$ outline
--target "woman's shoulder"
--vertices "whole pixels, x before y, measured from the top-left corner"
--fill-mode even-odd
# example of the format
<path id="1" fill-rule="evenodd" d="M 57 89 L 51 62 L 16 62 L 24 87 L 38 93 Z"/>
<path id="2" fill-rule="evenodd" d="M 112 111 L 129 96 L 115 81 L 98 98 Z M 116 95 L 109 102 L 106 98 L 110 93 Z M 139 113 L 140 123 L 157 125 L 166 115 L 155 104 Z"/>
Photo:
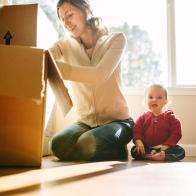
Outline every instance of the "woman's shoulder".
<path id="1" fill-rule="evenodd" d="M 102 35 L 104 36 L 100 37 L 99 41 L 100 43 L 104 43 L 104 45 L 108 45 L 110 46 L 111 44 L 115 46 L 113 47 L 124 47 L 126 44 L 126 37 L 124 33 L 122 32 L 111 32 L 106 35 Z"/>
<path id="2" fill-rule="evenodd" d="M 75 45 L 79 45 L 78 44 L 77 40 L 71 37 L 63 37 L 61 38 L 54 43 L 53 44 L 50 49 L 54 49 L 53 50 L 57 49 L 61 51 L 67 51 L 68 48 L 71 48 L 77 46 Z"/>
<path id="3" fill-rule="evenodd" d="M 54 43 L 56 45 L 60 45 L 58 46 L 64 45 L 70 43 L 71 43 L 76 40 L 71 37 L 63 37 L 61 38 Z"/>
<path id="4" fill-rule="evenodd" d="M 109 38 L 116 39 L 120 39 L 126 41 L 126 37 L 124 33 L 122 32 L 110 32 L 108 35 Z"/>
<path id="5" fill-rule="evenodd" d="M 50 48 L 51 49 L 59 48 L 62 46 L 60 45 L 64 45 L 66 43 L 66 39 L 64 38 L 60 38 L 60 39 L 54 42 Z"/>
<path id="6" fill-rule="evenodd" d="M 109 32 L 108 35 L 116 37 L 120 36 L 118 37 L 124 37 L 125 38 L 126 37 L 124 33 L 125 32 Z"/>

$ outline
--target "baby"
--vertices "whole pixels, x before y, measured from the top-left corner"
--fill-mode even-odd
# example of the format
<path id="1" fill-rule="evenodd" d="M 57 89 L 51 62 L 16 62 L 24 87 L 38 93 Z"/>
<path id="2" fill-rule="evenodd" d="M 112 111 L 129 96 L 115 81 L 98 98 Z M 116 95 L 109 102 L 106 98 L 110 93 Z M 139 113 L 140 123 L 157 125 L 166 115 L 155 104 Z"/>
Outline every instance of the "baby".
<path id="1" fill-rule="evenodd" d="M 136 121 L 133 132 L 133 141 L 135 145 L 132 147 L 131 152 L 132 157 L 138 160 L 142 160 L 165 161 L 179 161 L 185 157 L 185 152 L 183 148 L 177 144 L 181 137 L 182 136 L 181 131 L 181 124 L 178 118 L 174 115 L 173 111 L 169 110 L 164 111 L 164 107 L 168 101 L 167 94 L 167 90 L 162 86 L 158 84 L 154 84 L 147 88 L 145 98 L 147 106 L 149 110 L 141 115 Z"/>

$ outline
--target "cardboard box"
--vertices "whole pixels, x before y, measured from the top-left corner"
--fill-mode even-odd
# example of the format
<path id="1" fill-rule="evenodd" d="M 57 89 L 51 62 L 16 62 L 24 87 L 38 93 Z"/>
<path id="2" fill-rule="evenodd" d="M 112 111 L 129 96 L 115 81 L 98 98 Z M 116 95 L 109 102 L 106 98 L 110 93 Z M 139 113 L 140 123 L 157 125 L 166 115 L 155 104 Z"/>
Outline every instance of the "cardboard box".
<path id="1" fill-rule="evenodd" d="M 60 104 L 64 115 L 70 110 L 72 103 L 60 73 L 54 61 L 48 52 L 31 46 L 36 46 L 40 45 L 38 35 L 40 31 L 40 24 L 39 20 L 46 21 L 41 13 L 37 4 L 26 4 L 22 5 L 9 5 L 0 7 L 0 165 L 7 166 L 41 166 L 42 148 L 45 123 L 46 103 L 46 85 L 48 80 L 57 100 Z M 51 32 L 51 28 L 50 30 L 42 24 L 42 29 L 48 32 Z M 40 37 L 45 38 L 47 34 L 42 33 Z M 8 39 L 4 39 L 7 32 L 9 32 Z M 47 36 L 48 43 L 50 43 L 49 36 Z"/>
<path id="2" fill-rule="evenodd" d="M 42 49 L 31 48 L 28 46 L 38 46 L 38 21 L 40 10 L 38 4 L 26 4 L 22 5 L 8 5 L 0 7 L 0 44 L 5 44 L 0 46 L 0 127 L 0 165 L 9 166 L 41 166 L 43 132 L 45 116 L 46 92 L 46 62 L 45 51 Z"/>
<path id="3" fill-rule="evenodd" d="M 1 23 L 0 30 L 0 44 L 5 44 L 5 39 L 6 33 L 10 32 L 11 36 L 12 36 L 11 40 L 11 44 L 15 45 L 36 46 L 37 44 L 37 13 L 38 7 L 35 3 L 31 5 L 7 5 L 0 8 L 0 25 Z"/>
<path id="4" fill-rule="evenodd" d="M 36 46 L 40 48 L 47 48 L 58 39 L 58 36 L 53 26 L 44 13 L 37 4 L 19 4 L 17 5 L 5 5 L 0 7 L 0 44 L 31 46 Z M 49 33 L 47 32 L 50 32 L 50 36 L 45 36 Z"/>
<path id="5" fill-rule="evenodd" d="M 46 56 L 44 50 L 35 48 L 16 46 L 8 46 L 0 45 L 0 111 L 0 165 L 38 166 L 41 164 L 42 144 L 42 139 L 44 124 L 46 96 L 46 79 L 47 75 Z"/>
<path id="6" fill-rule="evenodd" d="M 0 45 L 0 125 L 0 165 L 9 166 L 41 166 L 42 148 L 45 121 L 46 103 L 46 93 L 47 79 L 48 79 L 57 99 L 61 104 L 64 115 L 70 110 L 72 103 L 59 71 L 54 61 L 50 55 L 49 52 L 42 49 L 20 46 L 10 46 Z"/>

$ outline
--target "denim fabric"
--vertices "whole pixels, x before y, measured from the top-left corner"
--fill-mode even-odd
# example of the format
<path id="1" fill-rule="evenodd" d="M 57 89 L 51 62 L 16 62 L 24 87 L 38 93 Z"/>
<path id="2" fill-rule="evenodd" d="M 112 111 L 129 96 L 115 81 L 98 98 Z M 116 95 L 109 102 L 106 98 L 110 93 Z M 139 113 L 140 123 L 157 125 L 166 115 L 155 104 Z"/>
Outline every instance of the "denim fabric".
<path id="1" fill-rule="evenodd" d="M 52 151 L 59 159 L 64 160 L 85 160 L 92 161 L 107 160 L 111 160 L 126 159 L 128 155 L 127 152 L 126 144 L 130 142 L 132 138 L 132 129 L 134 123 L 132 119 L 122 120 L 114 121 L 110 123 L 93 128 L 92 128 L 87 125 L 83 123 L 77 123 L 70 126 L 61 130 L 53 137 L 52 142 Z"/>
<path id="2" fill-rule="evenodd" d="M 177 161 L 182 160 L 185 156 L 185 151 L 181 146 L 177 145 L 176 146 L 168 148 L 165 152 L 166 157 L 165 158 L 166 161 Z"/>
<path id="3" fill-rule="evenodd" d="M 177 161 L 182 160 L 185 156 L 185 151 L 181 146 L 177 145 L 172 147 L 171 147 L 166 150 L 165 151 L 165 161 Z M 136 146 L 133 146 L 131 150 L 131 153 L 132 157 L 138 160 L 144 160 L 147 159 L 143 156 L 137 153 L 137 151 L 135 151 Z M 154 149 L 153 147 L 149 147 L 145 146 L 145 150 L 146 154 L 150 154 L 152 150 L 157 150 L 155 151 L 160 152 L 160 149 Z"/>

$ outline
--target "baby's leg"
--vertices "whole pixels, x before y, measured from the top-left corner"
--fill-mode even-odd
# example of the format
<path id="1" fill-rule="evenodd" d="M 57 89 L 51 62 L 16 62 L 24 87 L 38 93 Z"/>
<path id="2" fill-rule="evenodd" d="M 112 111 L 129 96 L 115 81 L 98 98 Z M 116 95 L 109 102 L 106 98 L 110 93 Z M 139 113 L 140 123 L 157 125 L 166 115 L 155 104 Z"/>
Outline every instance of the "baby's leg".
<path id="1" fill-rule="evenodd" d="M 165 151 L 158 152 L 154 151 L 156 152 L 151 151 L 153 152 L 149 155 L 147 155 L 147 159 L 155 161 L 164 161 L 166 156 L 165 153 Z"/>
<path id="2" fill-rule="evenodd" d="M 182 160 L 185 156 L 185 151 L 181 146 L 177 145 L 172 147 L 171 147 L 166 150 L 165 151 L 165 161 L 177 161 Z"/>
<path id="3" fill-rule="evenodd" d="M 171 147 L 164 151 L 158 152 L 148 156 L 147 159 L 155 161 L 177 161 L 182 160 L 185 156 L 185 152 L 183 148 L 178 145 Z"/>
<path id="4" fill-rule="evenodd" d="M 145 155 L 139 154 L 136 150 L 136 146 L 133 146 L 131 150 L 131 154 L 134 159 L 139 160 L 144 160 L 148 159 L 148 157 L 152 152 L 152 148 L 150 147 L 145 146 L 144 149 L 145 147 Z"/>

